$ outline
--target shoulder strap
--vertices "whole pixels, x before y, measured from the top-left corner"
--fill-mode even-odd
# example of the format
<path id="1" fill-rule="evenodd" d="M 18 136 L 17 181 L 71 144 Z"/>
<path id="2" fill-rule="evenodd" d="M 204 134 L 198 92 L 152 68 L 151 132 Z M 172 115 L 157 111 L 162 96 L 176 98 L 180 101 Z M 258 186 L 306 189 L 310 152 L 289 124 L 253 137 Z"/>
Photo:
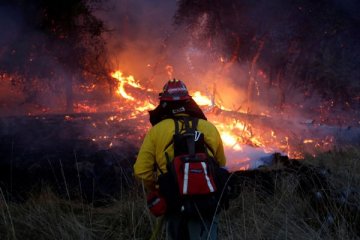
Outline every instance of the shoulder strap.
<path id="1" fill-rule="evenodd" d="M 181 134 L 179 133 L 183 130 L 185 130 L 185 132 L 189 132 L 189 130 L 195 131 L 197 127 L 199 119 L 198 118 L 188 117 L 175 117 L 173 118 L 175 125 L 175 134 Z M 183 125 L 181 129 L 180 130 L 179 123 L 180 121 L 183 122 Z M 192 123 L 190 128 L 190 122 Z"/>
<path id="2" fill-rule="evenodd" d="M 180 134 L 182 130 L 186 130 L 184 134 L 190 135 L 187 138 L 187 144 L 189 152 L 189 154 L 195 154 L 195 140 L 194 142 L 195 137 L 194 135 L 197 128 L 198 123 L 199 119 L 198 118 L 188 117 L 183 116 L 181 117 L 175 117 L 173 118 L 175 126 L 175 134 Z M 168 164 L 170 161 L 168 154 L 165 151 L 173 142 L 174 142 L 173 139 L 165 146 L 164 150 L 166 158 Z M 180 130 L 179 122 L 182 120 L 183 124 Z M 190 125 L 190 121 L 191 123 L 191 128 Z"/>
<path id="3" fill-rule="evenodd" d="M 199 119 L 197 118 L 193 118 L 191 119 L 192 121 L 192 127 L 191 127 L 193 131 L 194 129 L 194 132 L 197 128 L 198 123 Z"/>
<path id="4" fill-rule="evenodd" d="M 187 136 L 186 138 L 188 150 L 190 155 L 194 155 L 195 153 L 195 132 L 197 128 L 198 120 L 197 118 L 184 118 L 185 129 L 186 131 Z M 191 128 L 189 124 L 191 120 Z"/>
<path id="5" fill-rule="evenodd" d="M 154 171 L 155 171 L 159 170 L 161 174 L 164 174 L 157 162 L 155 160 L 154 165 Z"/>
<path id="6" fill-rule="evenodd" d="M 180 119 L 178 118 L 173 118 L 175 125 L 175 134 L 179 134 L 180 133 L 179 124 Z"/>

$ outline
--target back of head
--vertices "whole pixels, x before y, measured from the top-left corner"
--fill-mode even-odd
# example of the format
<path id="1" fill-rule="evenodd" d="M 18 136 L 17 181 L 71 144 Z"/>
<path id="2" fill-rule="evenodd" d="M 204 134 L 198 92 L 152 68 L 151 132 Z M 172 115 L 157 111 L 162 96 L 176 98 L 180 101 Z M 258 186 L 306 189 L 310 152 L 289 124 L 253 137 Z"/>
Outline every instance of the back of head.
<path id="1" fill-rule="evenodd" d="M 191 97 L 189 94 L 186 86 L 181 80 L 173 79 L 174 80 L 170 80 L 164 85 L 163 90 L 159 95 L 159 96 L 160 101 L 167 101 L 171 102 L 176 101 L 181 101 L 191 99 Z"/>
<path id="2" fill-rule="evenodd" d="M 164 119 L 168 118 L 172 118 L 178 114 L 186 114 L 193 117 L 200 118 L 206 120 L 206 118 L 204 114 L 200 108 L 192 98 L 189 94 L 186 86 L 183 81 L 175 79 L 170 80 L 164 85 L 163 90 L 159 95 L 160 104 L 153 111 L 149 111 L 151 124 L 154 125 Z"/>

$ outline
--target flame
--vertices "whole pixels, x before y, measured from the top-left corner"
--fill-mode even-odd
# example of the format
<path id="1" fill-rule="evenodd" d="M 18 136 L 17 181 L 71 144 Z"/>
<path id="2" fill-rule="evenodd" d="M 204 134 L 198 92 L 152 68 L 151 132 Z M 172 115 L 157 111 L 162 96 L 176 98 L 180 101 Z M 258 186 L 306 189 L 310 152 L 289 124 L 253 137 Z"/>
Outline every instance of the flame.
<path id="1" fill-rule="evenodd" d="M 136 82 L 134 77 L 132 75 L 126 76 L 128 77 L 123 76 L 123 73 L 119 70 L 114 71 L 116 72 L 111 73 L 111 76 L 119 81 L 119 84 L 117 89 L 116 92 L 124 98 L 128 100 L 134 101 L 136 99 L 130 95 L 126 93 L 124 86 L 127 84 L 135 88 L 139 88 L 142 89 L 141 85 L 137 82 Z"/>
<path id="2" fill-rule="evenodd" d="M 220 133 L 224 146 L 225 151 L 238 152 L 243 152 L 244 150 L 243 146 L 247 145 L 263 149 L 263 153 L 270 153 L 279 150 L 287 153 L 289 156 L 299 158 L 303 155 L 290 148 L 289 139 L 287 136 L 281 138 L 274 130 L 270 130 L 267 134 L 260 130 L 255 133 L 250 123 L 246 123 L 236 120 L 222 118 L 224 119 L 212 119 L 212 121 Z M 124 76 L 123 72 L 119 70 L 112 72 L 111 76 L 119 81 L 119 83 L 116 93 L 125 100 L 133 102 L 132 106 L 132 110 L 128 116 L 128 119 L 136 119 L 138 116 L 147 114 L 147 111 L 155 108 L 156 106 L 147 99 L 137 99 L 129 93 L 125 91 L 125 86 L 128 85 L 134 88 L 141 89 L 145 91 L 153 91 L 142 86 L 132 75 Z M 192 97 L 199 106 L 206 107 L 214 107 L 215 105 L 213 99 L 199 91 L 195 91 L 192 95 Z M 243 156 L 239 159 L 238 155 L 232 162 L 241 163 L 242 168 L 246 168 L 250 165 L 245 163 L 250 160 Z M 173 67 L 169 65 L 165 67 L 169 75 L 172 75 Z M 303 143 L 305 144 L 314 143 L 308 140 L 304 140 Z M 259 115 L 263 116 L 270 117 L 267 113 L 262 113 Z M 219 108 L 223 110 L 229 110 L 229 109 L 222 107 Z"/>
<path id="3" fill-rule="evenodd" d="M 207 106 L 211 106 L 213 105 L 211 99 L 206 96 L 202 95 L 200 91 L 196 91 L 196 93 L 195 91 L 192 97 L 194 100 L 198 105 Z"/>
<path id="4" fill-rule="evenodd" d="M 173 67 L 171 65 L 167 65 L 165 68 L 166 71 L 170 80 L 171 79 L 173 78 Z"/>
<path id="5" fill-rule="evenodd" d="M 137 111 L 141 112 L 145 112 L 149 110 L 154 109 L 156 106 L 148 101 L 145 101 L 142 106 L 139 106 L 135 108 Z"/>
<path id="6" fill-rule="evenodd" d="M 239 145 L 239 140 L 237 136 L 233 135 L 231 132 L 223 131 L 222 133 L 221 131 L 221 136 L 223 143 L 225 147 L 229 147 L 237 151 L 241 151 L 243 150 L 240 144 Z"/>
<path id="7" fill-rule="evenodd" d="M 203 109 L 214 109 L 214 111 L 209 111 L 208 118 L 215 125 L 219 132 L 228 158 L 228 162 L 238 170 L 245 170 L 253 166 L 253 161 L 261 156 L 278 151 L 286 154 L 292 158 L 302 158 L 303 154 L 302 150 L 306 148 L 324 149 L 332 145 L 335 140 L 331 137 L 314 139 L 306 138 L 298 138 L 294 144 L 294 136 L 286 136 L 284 132 L 266 126 L 252 125 L 251 117 L 248 119 L 240 120 L 236 117 L 240 110 L 234 110 L 215 104 L 214 96 L 210 96 L 200 91 L 196 91 L 191 94 L 195 102 Z M 156 95 L 152 89 L 142 86 L 133 75 L 127 75 L 119 69 L 110 73 L 116 83 L 116 100 L 104 108 L 90 106 L 89 103 L 77 103 L 75 106 L 75 112 L 97 112 L 100 110 L 117 111 L 114 115 L 108 116 L 104 122 L 100 122 L 90 119 L 88 121 L 93 121 L 91 125 L 98 134 L 104 127 L 111 130 L 117 123 L 128 120 L 132 122 L 140 122 L 140 124 L 131 127 L 142 133 L 146 132 L 150 126 L 146 120 L 144 120 L 148 110 L 152 110 L 156 107 L 152 101 Z M 106 148 L 111 148 L 119 144 L 119 139 L 127 138 L 138 141 L 141 141 L 141 136 L 124 136 L 110 130 L 88 138 Z M 84 91 L 89 93 L 99 86 L 95 85 L 83 85 L 79 87 Z M 165 69 L 170 78 L 173 73 L 173 67 L 168 65 Z M 267 118 L 271 118 L 270 114 L 266 112 L 262 112 L 257 115 Z M 259 71 L 258 75 L 264 78 L 268 78 L 263 71 Z M 75 119 L 71 116 L 65 116 L 65 121 L 72 121 Z M 226 111 L 230 114 L 229 115 L 219 114 Z M 251 148 L 260 150 L 249 150 Z"/>

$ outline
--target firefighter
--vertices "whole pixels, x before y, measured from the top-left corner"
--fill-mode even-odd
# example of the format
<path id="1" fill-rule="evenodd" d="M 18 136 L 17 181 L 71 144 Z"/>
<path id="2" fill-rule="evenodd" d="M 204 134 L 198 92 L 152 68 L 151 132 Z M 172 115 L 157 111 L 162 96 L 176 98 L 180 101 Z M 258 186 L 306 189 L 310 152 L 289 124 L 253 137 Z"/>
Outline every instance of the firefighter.
<path id="1" fill-rule="evenodd" d="M 143 182 L 147 189 L 151 192 L 157 191 L 157 176 L 167 172 L 167 165 L 168 159 L 173 159 L 174 155 L 174 149 L 172 141 L 175 130 L 174 122 L 172 118 L 180 116 L 187 116 L 199 119 L 198 121 L 197 130 L 204 134 L 204 140 L 209 150 L 209 154 L 213 156 L 221 167 L 225 166 L 226 160 L 222 141 L 218 131 L 212 123 L 208 122 L 203 112 L 189 94 L 185 84 L 180 80 L 173 79 L 167 82 L 163 88 L 163 90 L 159 95 L 160 103 L 154 110 L 149 111 L 152 127 L 146 135 L 137 157 L 134 167 L 135 176 Z M 217 239 L 217 217 L 193 217 L 191 218 L 185 217 L 180 214 L 169 213 L 168 208 L 164 217 L 166 225 L 166 239 Z M 155 175 L 153 168 L 157 169 Z"/>

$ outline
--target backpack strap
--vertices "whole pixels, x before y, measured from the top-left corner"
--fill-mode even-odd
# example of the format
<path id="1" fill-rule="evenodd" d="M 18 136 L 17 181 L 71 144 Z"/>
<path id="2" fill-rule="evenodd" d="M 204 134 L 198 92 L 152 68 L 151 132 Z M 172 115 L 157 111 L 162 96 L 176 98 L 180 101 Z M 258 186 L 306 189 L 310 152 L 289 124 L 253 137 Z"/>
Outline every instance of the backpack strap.
<path id="1" fill-rule="evenodd" d="M 197 118 L 192 118 L 186 117 L 185 119 L 184 117 L 185 131 L 185 135 L 187 135 L 186 139 L 187 143 L 188 150 L 190 155 L 195 155 L 195 132 L 197 128 L 198 120 Z M 190 125 L 190 121 L 191 123 L 191 128 Z"/>
<path id="2" fill-rule="evenodd" d="M 179 124 L 180 118 L 173 118 L 175 125 L 175 134 L 179 134 L 180 133 Z"/>
<path id="3" fill-rule="evenodd" d="M 154 165 L 154 171 L 157 172 L 155 171 L 159 170 L 161 174 L 164 174 L 157 162 L 155 160 Z"/>
<path id="4" fill-rule="evenodd" d="M 170 158 L 166 151 L 169 147 L 170 145 L 174 143 L 173 139 L 171 139 L 171 140 L 165 147 L 163 151 L 165 153 L 166 161 L 167 159 L 167 164 L 171 163 L 170 162 Z M 180 121 L 180 118 L 173 118 L 175 126 L 175 134 L 179 134 L 180 133 L 179 124 L 178 122 Z"/>
<path id="5" fill-rule="evenodd" d="M 190 129 L 189 118 L 184 118 L 185 131 L 184 135 L 186 138 L 186 140 L 188 152 L 190 155 L 194 155 L 195 153 L 195 145 L 194 136 L 193 125 Z"/>
<path id="6" fill-rule="evenodd" d="M 186 130 L 184 134 L 188 134 L 190 136 L 188 137 L 187 138 L 187 144 L 189 152 L 189 154 L 195 154 L 195 140 L 194 142 L 195 137 L 194 135 L 197 128 L 198 123 L 199 119 L 191 117 L 182 116 L 180 117 L 175 117 L 173 118 L 175 127 L 175 133 L 173 134 L 180 134 L 182 130 Z M 170 145 L 174 143 L 173 139 L 165 146 L 164 150 L 166 159 L 168 165 L 171 161 L 166 151 Z M 179 121 L 183 122 L 181 129 L 179 123 Z M 191 123 L 191 128 L 190 125 L 190 121 Z"/>
<path id="7" fill-rule="evenodd" d="M 198 124 L 199 119 L 197 118 L 193 118 L 191 119 L 192 121 L 192 128 L 191 126 L 192 130 L 194 130 L 194 133 L 196 131 Z"/>

